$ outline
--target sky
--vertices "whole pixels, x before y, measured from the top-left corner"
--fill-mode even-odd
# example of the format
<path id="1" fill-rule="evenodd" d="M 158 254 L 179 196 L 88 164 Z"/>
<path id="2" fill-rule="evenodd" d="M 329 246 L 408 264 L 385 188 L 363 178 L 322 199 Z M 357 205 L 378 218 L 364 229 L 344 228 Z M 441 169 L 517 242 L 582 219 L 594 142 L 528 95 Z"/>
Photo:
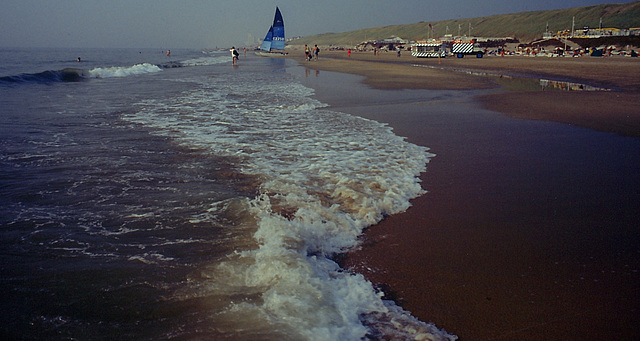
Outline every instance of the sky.
<path id="1" fill-rule="evenodd" d="M 611 0 L 607 1 L 589 0 L 486 0 L 480 1 L 456 0 L 216 0 L 0 0 L 0 47 L 125 48 L 207 48 L 239 46 L 262 39 L 272 22 L 276 5 L 280 8 L 284 18 L 286 38 L 332 32 L 343 32 L 372 27 L 475 17 L 518 12 L 557 9 L 609 3 L 630 2 L 634 0 Z"/>

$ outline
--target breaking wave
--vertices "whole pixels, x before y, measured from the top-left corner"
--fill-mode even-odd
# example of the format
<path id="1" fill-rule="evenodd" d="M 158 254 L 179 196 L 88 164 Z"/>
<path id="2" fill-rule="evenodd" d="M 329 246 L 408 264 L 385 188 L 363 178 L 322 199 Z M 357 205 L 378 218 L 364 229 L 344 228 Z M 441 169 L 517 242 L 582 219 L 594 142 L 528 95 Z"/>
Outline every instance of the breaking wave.
<path id="1" fill-rule="evenodd" d="M 105 68 L 101 67 L 94 68 L 89 70 L 76 68 L 67 68 L 59 70 L 52 70 L 36 73 L 24 73 L 10 76 L 0 77 L 0 83 L 37 83 L 46 84 L 60 82 L 78 82 L 93 78 L 101 78 L 124 77 L 159 72 L 163 70 L 159 66 L 148 63 L 143 63 L 130 66 L 108 67 Z"/>
<path id="2" fill-rule="evenodd" d="M 95 68 L 89 71 L 88 72 L 89 77 L 98 78 L 124 77 L 143 74 L 158 72 L 163 71 L 159 66 L 147 63 L 143 63 L 141 64 L 137 64 L 132 66 L 124 67 Z"/>
<path id="3" fill-rule="evenodd" d="M 265 339 L 345 340 L 382 339 L 449 340 L 457 338 L 431 324 L 420 321 L 391 301 L 387 300 L 361 275 L 344 270 L 333 260 L 333 256 L 356 246 L 363 229 L 379 222 L 385 216 L 405 211 L 411 205 L 409 200 L 424 193 L 417 178 L 433 155 L 426 148 L 411 144 L 393 133 L 391 127 L 381 123 L 325 109 L 326 105 L 311 98 L 313 90 L 291 81 L 255 81 L 250 88 L 233 83 L 240 77 L 260 77 L 254 74 L 241 74 L 231 80 L 212 77 L 190 79 L 202 83 L 193 90 L 172 98 L 139 101 L 137 112 L 122 116 L 125 120 L 156 129 L 156 134 L 167 136 L 187 146 L 237 160 L 241 172 L 260 180 L 258 196 L 242 200 L 236 215 L 244 217 L 254 232 L 249 239 L 238 243 L 252 246 L 237 249 L 223 260 L 204 269 L 184 292 L 177 294 L 182 300 L 215 298 L 225 304 L 215 307 L 217 331 L 224 335 L 242 337 L 250 331 L 257 334 L 270 329 L 274 334 L 262 334 Z"/>
<path id="4" fill-rule="evenodd" d="M 82 69 L 68 68 L 60 70 L 52 70 L 36 73 L 26 73 L 10 76 L 0 77 L 0 83 L 42 83 L 65 82 L 79 82 L 89 77 L 88 71 Z"/>
<path id="5" fill-rule="evenodd" d="M 66 68 L 59 70 L 48 70 L 43 72 L 33 73 L 23 73 L 15 75 L 0 77 L 0 84 L 32 83 L 47 84 L 61 82 L 81 82 L 89 79 L 104 78 L 125 77 L 160 72 L 164 69 L 213 65 L 227 62 L 229 58 L 225 55 L 216 55 L 212 56 L 206 56 L 179 61 L 174 61 L 162 64 L 143 63 L 127 66 L 97 67 L 90 69 L 70 68 Z"/>

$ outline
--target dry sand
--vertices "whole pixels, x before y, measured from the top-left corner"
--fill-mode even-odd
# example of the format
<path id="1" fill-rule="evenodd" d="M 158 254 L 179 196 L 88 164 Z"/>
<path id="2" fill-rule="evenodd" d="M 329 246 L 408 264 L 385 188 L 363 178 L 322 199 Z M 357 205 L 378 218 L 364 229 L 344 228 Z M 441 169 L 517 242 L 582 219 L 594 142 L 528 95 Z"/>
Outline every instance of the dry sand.
<path id="1" fill-rule="evenodd" d="M 298 58 L 302 65 L 322 72 L 307 79 L 320 99 L 332 105 L 334 109 L 389 123 L 399 135 L 416 144 L 428 146 L 436 155 L 421 178 L 428 193 L 414 200 L 408 212 L 392 216 L 366 231 L 361 249 L 343 256 L 342 264 L 364 274 L 419 319 L 432 322 L 465 340 L 536 340 L 639 339 L 640 238 L 637 225 L 640 220 L 640 128 L 639 91 L 640 60 L 628 58 L 546 58 L 508 57 L 421 59 L 391 54 L 355 53 L 321 51 L 320 60 L 308 62 Z M 449 69 L 572 80 L 617 89 L 612 92 L 491 91 L 501 82 L 500 77 L 479 77 Z M 361 78 L 324 72 L 334 71 L 365 76 Z M 567 122 L 572 125 L 550 123 L 545 121 Z M 436 67 L 415 67 L 413 63 Z M 498 112 L 525 119 L 513 119 Z"/>

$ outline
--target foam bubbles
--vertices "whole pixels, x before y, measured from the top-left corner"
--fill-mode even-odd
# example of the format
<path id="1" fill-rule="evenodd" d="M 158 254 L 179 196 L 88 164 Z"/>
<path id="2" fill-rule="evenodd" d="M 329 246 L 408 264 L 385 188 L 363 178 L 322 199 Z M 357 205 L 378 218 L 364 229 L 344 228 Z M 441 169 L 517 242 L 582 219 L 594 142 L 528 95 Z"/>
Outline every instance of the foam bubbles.
<path id="1" fill-rule="evenodd" d="M 226 54 L 223 56 L 205 56 L 191 59 L 180 62 L 180 65 L 185 66 L 202 66 L 219 64 L 224 63 L 228 63 L 230 59 Z"/>
<path id="2" fill-rule="evenodd" d="M 202 78 L 190 80 L 201 83 L 199 87 L 163 101 L 149 100 L 138 102 L 138 111 L 123 118 L 158 129 L 157 134 L 170 136 L 180 143 L 220 156 L 235 159 L 241 172 L 261 180 L 259 195 L 249 201 L 247 211 L 255 225 L 253 237 L 255 244 L 230 255 L 228 259 L 206 270 L 206 278 L 199 290 L 229 297 L 242 297 L 241 301 L 233 301 L 217 315 L 222 326 L 237 318 L 239 310 L 243 312 L 244 328 L 266 324 L 298 339 L 317 340 L 359 340 L 369 335 L 408 336 L 425 339 L 454 339 L 454 337 L 418 320 L 382 297 L 362 275 L 345 272 L 331 258 L 336 254 L 356 246 L 363 229 L 380 221 L 386 215 L 402 212 L 410 206 L 409 200 L 424 193 L 418 178 L 432 156 L 425 147 L 414 145 L 395 135 L 387 125 L 370 120 L 325 109 L 326 105 L 310 98 L 314 91 L 286 78 L 282 79 L 256 74 L 257 79 L 228 79 Z"/>
<path id="3" fill-rule="evenodd" d="M 127 77 L 128 76 L 143 74 L 149 73 L 160 72 L 161 68 L 155 65 L 147 63 L 143 63 L 141 64 L 137 64 L 132 66 L 122 67 L 96 68 L 89 71 L 89 76 L 95 78 Z"/>

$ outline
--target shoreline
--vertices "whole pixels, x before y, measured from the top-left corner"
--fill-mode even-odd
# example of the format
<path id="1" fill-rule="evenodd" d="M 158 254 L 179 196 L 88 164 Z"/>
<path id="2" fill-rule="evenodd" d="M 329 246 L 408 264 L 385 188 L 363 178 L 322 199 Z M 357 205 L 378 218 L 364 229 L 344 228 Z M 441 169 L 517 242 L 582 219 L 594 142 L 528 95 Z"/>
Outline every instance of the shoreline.
<path id="1" fill-rule="evenodd" d="M 316 89 L 316 97 L 334 109 L 389 124 L 397 135 L 406 137 L 409 142 L 428 147 L 436 154 L 420 177 L 427 194 L 412 200 L 412 208 L 403 213 L 391 216 L 365 231 L 360 248 L 340 256 L 340 263 L 346 268 L 360 273 L 384 290 L 388 296 L 423 321 L 431 322 L 463 339 L 535 340 L 544 339 L 632 339 L 640 336 L 637 306 L 640 302 L 637 293 L 640 243 L 637 230 L 640 196 L 636 191 L 640 177 L 634 170 L 640 169 L 640 140 L 533 118 L 517 119 L 483 107 L 484 96 L 497 96 L 506 101 L 539 101 L 528 104 L 547 105 L 552 110 L 585 99 L 570 92 L 546 97 L 517 97 L 528 92 L 505 92 L 496 88 L 495 80 L 460 73 L 453 78 L 453 89 L 443 90 L 445 83 L 415 82 L 427 76 L 447 80 L 447 71 L 427 69 L 417 77 L 405 78 L 407 70 L 393 71 L 397 68 L 416 69 L 394 62 L 390 55 L 383 63 L 327 58 L 325 63 L 322 52 L 318 62 L 299 61 L 301 66 L 319 71 L 309 73 L 304 84 Z M 614 76 L 606 82 L 627 87 L 622 92 L 603 92 L 609 104 L 619 100 L 608 96 L 622 93 L 637 97 L 632 80 L 617 80 Z M 631 117 L 631 132 L 638 133 L 635 117 Z M 381 74 L 392 80 L 371 80 Z M 411 59 L 400 57 L 401 64 Z M 467 61 L 479 63 L 488 59 Z"/>
<path id="2" fill-rule="evenodd" d="M 363 83 L 374 88 L 381 89 L 475 90 L 484 89 L 495 89 L 494 93 L 480 95 L 476 99 L 484 108 L 517 118 L 561 122 L 605 132 L 612 132 L 625 136 L 640 137 L 640 83 L 634 75 L 640 74 L 640 59 L 627 57 L 598 58 L 594 57 L 560 58 L 512 56 L 504 57 L 488 56 L 484 58 L 415 58 L 406 53 L 399 57 L 392 53 L 385 53 L 375 56 L 370 52 L 354 52 L 348 58 L 345 51 L 321 51 L 319 61 L 305 61 L 301 51 L 290 51 L 290 57 L 309 69 L 350 73 L 366 77 Z M 613 91 L 534 91 L 529 88 L 521 89 L 517 85 L 505 85 L 502 75 L 516 78 L 533 80 L 541 78 L 563 81 L 569 81 L 613 89 Z M 490 74 L 501 76 L 475 75 L 471 73 Z"/>

